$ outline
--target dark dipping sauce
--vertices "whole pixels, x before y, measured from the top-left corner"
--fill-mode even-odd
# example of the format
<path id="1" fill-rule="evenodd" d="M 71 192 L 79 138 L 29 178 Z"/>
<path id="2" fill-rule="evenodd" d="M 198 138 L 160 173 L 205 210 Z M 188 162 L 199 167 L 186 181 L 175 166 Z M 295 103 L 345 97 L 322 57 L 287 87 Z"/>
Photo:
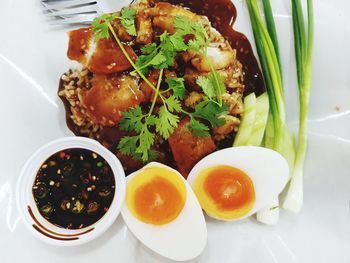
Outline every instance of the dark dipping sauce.
<path id="1" fill-rule="evenodd" d="M 44 162 L 37 173 L 35 181 L 32 188 L 34 198 L 38 209 L 41 215 L 53 224 L 59 227 L 70 229 L 80 229 L 91 225 L 97 222 L 108 210 L 112 202 L 115 192 L 115 181 L 113 172 L 111 168 L 104 158 L 92 151 L 79 148 L 72 148 L 63 150 L 52 155 Z"/>

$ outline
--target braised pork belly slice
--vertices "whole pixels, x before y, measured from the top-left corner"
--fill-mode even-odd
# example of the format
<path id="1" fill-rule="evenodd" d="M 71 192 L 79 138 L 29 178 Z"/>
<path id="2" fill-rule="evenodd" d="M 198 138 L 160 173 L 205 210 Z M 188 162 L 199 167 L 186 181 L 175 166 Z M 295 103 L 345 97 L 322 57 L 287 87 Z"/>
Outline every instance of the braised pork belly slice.
<path id="1" fill-rule="evenodd" d="M 168 141 L 175 161 L 181 174 L 185 177 L 187 177 L 190 171 L 198 161 L 216 150 L 216 146 L 212 138 L 213 137 L 198 137 L 194 136 L 187 126 L 190 120 L 186 117 L 180 121 L 179 126 L 175 130 L 173 134 L 169 137 Z"/>
<path id="2" fill-rule="evenodd" d="M 192 65 L 200 72 L 208 72 L 212 71 L 212 68 L 216 70 L 220 70 L 226 68 L 227 68 L 233 64 L 236 58 L 236 54 L 234 50 L 228 45 L 224 43 L 210 43 L 207 49 L 207 53 L 203 54 L 199 53 L 194 55 L 194 56 L 191 60 Z"/>
<path id="3" fill-rule="evenodd" d="M 133 107 L 137 106 L 145 99 L 144 95 L 139 88 L 137 79 L 130 76 L 111 76 L 95 74 L 91 81 L 92 85 L 91 89 L 82 91 L 83 102 L 86 108 L 87 113 L 90 119 L 91 119 L 96 123 L 105 126 L 114 126 L 122 119 L 122 113 Z"/>
<path id="4" fill-rule="evenodd" d="M 93 34 L 92 36 L 92 30 L 89 26 L 88 28 L 82 28 L 68 32 L 69 42 L 67 54 L 68 58 L 72 60 L 76 61 L 84 65 L 85 64 L 87 63 L 89 50 L 91 46 Z"/>
<path id="5" fill-rule="evenodd" d="M 89 69 L 91 72 L 103 74 L 108 74 L 122 72 L 131 68 L 132 67 L 130 63 L 124 55 L 122 51 L 116 43 L 111 38 L 107 39 L 102 39 L 95 43 L 93 39 L 93 34 L 91 28 L 82 28 L 68 32 L 69 40 L 69 45 L 67 55 L 69 59 L 74 60 L 78 62 Z M 127 45 L 123 45 L 125 49 L 133 61 L 137 60 L 137 56 L 131 47 Z"/>

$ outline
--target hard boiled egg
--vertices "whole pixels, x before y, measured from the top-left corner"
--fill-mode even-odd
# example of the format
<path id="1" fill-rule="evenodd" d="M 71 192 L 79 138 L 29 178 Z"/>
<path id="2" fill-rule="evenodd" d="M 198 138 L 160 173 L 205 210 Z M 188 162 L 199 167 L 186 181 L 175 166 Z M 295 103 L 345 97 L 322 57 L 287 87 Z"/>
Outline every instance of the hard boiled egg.
<path id="1" fill-rule="evenodd" d="M 159 163 L 153 162 L 141 169 L 133 173 L 127 177 L 126 201 L 122 210 L 123 219 L 130 230 L 141 242 L 152 250 L 165 257 L 178 261 L 183 261 L 192 259 L 198 256 L 203 250 L 207 241 L 207 231 L 204 216 L 200 205 L 191 187 L 178 171 Z"/>
<path id="2" fill-rule="evenodd" d="M 231 221 L 243 219 L 255 213 L 261 209 L 267 206 L 281 193 L 288 181 L 289 173 L 289 169 L 287 161 L 278 153 L 272 150 L 266 148 L 249 146 L 234 147 L 221 150 L 208 155 L 194 166 L 189 175 L 187 180 L 191 185 L 204 211 L 210 216 L 217 219 Z"/>

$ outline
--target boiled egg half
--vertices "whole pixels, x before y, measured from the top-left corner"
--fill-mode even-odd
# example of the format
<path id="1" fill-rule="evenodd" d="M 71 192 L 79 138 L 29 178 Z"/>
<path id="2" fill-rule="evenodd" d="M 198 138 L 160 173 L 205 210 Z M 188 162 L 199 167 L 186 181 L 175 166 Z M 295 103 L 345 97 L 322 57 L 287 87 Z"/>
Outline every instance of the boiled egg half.
<path id="1" fill-rule="evenodd" d="M 132 233 L 145 245 L 152 250 L 165 257 L 178 261 L 183 261 L 192 259 L 198 256 L 203 250 L 207 241 L 207 232 L 205 220 L 201 207 L 191 187 L 178 171 L 159 163 L 153 162 L 133 173 L 127 177 L 126 200 L 122 212 L 122 216 L 126 224 Z"/>
<path id="2" fill-rule="evenodd" d="M 220 220 L 233 221 L 245 218 L 268 206 L 281 192 L 287 184 L 289 176 L 289 169 L 287 161 L 278 153 L 268 148 L 249 146 L 222 149 L 207 156 L 195 165 L 191 171 L 187 179 L 194 191 L 204 211 L 210 216 Z"/>

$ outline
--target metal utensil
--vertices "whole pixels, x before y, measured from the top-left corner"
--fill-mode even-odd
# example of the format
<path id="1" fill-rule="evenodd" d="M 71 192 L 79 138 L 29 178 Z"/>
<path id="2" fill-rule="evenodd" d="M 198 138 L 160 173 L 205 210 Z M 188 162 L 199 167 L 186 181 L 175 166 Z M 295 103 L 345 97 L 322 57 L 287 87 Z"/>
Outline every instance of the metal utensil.
<path id="1" fill-rule="evenodd" d="M 42 0 L 41 2 L 44 10 L 44 14 L 49 18 L 49 23 L 52 25 L 58 25 L 81 24 L 90 24 L 94 18 L 102 13 L 114 12 L 121 9 L 124 6 L 126 1 L 110 0 Z M 132 0 L 130 4 L 134 2 L 136 0 Z"/>

